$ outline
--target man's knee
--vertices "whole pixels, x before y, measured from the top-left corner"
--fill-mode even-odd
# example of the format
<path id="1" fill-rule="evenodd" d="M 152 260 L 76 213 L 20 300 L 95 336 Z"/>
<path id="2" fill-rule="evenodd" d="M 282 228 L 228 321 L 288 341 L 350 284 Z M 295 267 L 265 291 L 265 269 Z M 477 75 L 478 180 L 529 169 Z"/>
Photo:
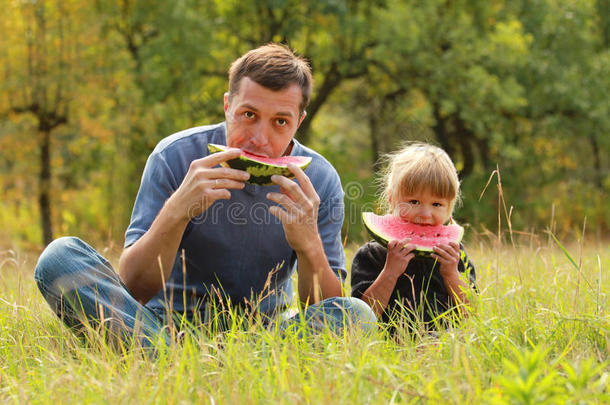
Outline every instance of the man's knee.
<path id="1" fill-rule="evenodd" d="M 372 328 L 376 323 L 377 319 L 371 308 L 363 301 L 354 297 L 334 297 L 325 300 L 320 303 L 322 312 L 332 316 L 338 320 L 336 321 L 346 322 L 364 329 L 367 330 Z"/>
<path id="2" fill-rule="evenodd" d="M 56 279 L 61 276 L 69 270 L 69 266 L 67 264 L 74 255 L 75 250 L 81 247 L 84 243 L 79 238 L 73 237 L 61 237 L 50 243 L 45 249 L 40 256 L 34 272 L 34 277 L 38 285 L 41 290 L 53 284 Z"/>
<path id="3" fill-rule="evenodd" d="M 337 297 L 338 300 L 340 300 L 341 304 L 350 315 L 352 321 L 362 323 L 367 323 L 374 324 L 377 320 L 375 315 L 370 306 L 360 299 L 353 297 Z"/>

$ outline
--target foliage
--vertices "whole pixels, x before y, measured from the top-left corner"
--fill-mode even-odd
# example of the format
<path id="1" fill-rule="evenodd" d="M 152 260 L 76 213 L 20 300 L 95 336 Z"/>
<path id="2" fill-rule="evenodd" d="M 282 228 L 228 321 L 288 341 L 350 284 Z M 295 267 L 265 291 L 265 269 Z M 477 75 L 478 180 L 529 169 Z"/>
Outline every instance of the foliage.
<path id="1" fill-rule="evenodd" d="M 407 140 L 426 140 L 444 147 L 454 159 L 463 179 L 464 206 L 457 211 L 457 219 L 483 232 L 496 225 L 497 199 L 491 189 L 480 195 L 493 170 L 499 169 L 514 228 L 527 232 L 551 227 L 561 236 L 571 234 L 587 220 L 587 232 L 605 236 L 610 228 L 610 211 L 605 200 L 609 190 L 610 122 L 610 21 L 607 0 L 557 0 L 481 1 L 329 0 L 310 2 L 287 0 L 205 1 L 32 1 L 0 0 L 6 15 L 0 22 L 0 181 L 3 232 L 21 244 L 40 243 L 38 228 L 47 221 L 55 233 L 84 235 L 93 242 L 110 238 L 119 242 L 127 225 L 146 157 L 161 138 L 188 127 L 222 121 L 222 97 L 227 88 L 226 72 L 231 61 L 248 49 L 270 41 L 286 42 L 310 60 L 317 85 L 298 139 L 322 152 L 336 167 L 344 182 L 348 215 L 344 229 L 347 240 L 360 241 L 364 236 L 357 211 L 375 205 L 375 176 L 381 157 Z M 39 203 L 43 194 L 51 202 Z"/>

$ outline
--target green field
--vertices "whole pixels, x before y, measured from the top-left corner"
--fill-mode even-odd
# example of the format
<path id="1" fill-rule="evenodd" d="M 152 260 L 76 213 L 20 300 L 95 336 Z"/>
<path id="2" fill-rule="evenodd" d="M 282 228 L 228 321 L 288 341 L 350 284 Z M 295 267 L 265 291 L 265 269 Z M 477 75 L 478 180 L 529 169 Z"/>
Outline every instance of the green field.
<path id="1" fill-rule="evenodd" d="M 290 335 L 282 339 L 257 325 L 246 331 L 236 328 L 224 334 L 211 337 L 204 334 L 186 336 L 182 345 L 162 349 L 157 359 L 149 360 L 136 351 L 123 351 L 110 348 L 99 339 L 79 340 L 56 319 L 37 290 L 32 274 L 36 256 L 9 250 L 0 252 L 0 402 L 5 403 L 287 403 L 533 403 L 609 403 L 610 351 L 610 317 L 608 311 L 610 247 L 600 242 L 563 249 L 551 241 L 496 248 L 485 242 L 468 244 L 469 252 L 477 267 L 479 294 L 474 303 L 474 313 L 458 328 L 441 332 L 437 338 L 418 334 L 413 338 L 402 336 L 395 340 L 386 339 L 383 334 L 335 336 L 328 332 L 302 339 Z M 348 261 L 356 248 L 348 245 Z"/>
<path id="2" fill-rule="evenodd" d="M 241 0 L 173 1 L 151 0 L 0 0 L 0 171 L 0 404 L 49 403 L 345 404 L 427 403 L 574 404 L 610 404 L 610 27 L 610 0 L 503 0 L 485 1 Z M 383 332 L 337 336 L 328 331 L 314 336 L 279 336 L 241 318 L 223 335 L 198 332 L 184 336 L 180 345 L 159 348 L 154 360 L 134 348 L 110 347 L 95 329 L 81 340 L 55 317 L 36 287 L 32 274 L 42 247 L 64 234 L 82 237 L 116 266 L 148 156 L 165 137 L 191 127 L 218 123 L 226 119 L 224 97 L 229 87 L 227 71 L 240 54 L 269 42 L 283 42 L 310 62 L 315 84 L 295 139 L 324 156 L 339 173 L 345 196 L 343 230 L 348 267 L 358 246 L 367 236 L 360 213 L 379 210 L 380 181 L 389 153 L 399 150 L 405 142 L 420 141 L 440 146 L 449 154 L 459 173 L 461 198 L 453 219 L 468 228 L 466 248 L 476 267 L 478 295 L 471 297 L 472 312 L 460 325 L 433 336 L 422 331 L 389 340 Z M 560 241 L 543 232 L 549 228 Z"/>

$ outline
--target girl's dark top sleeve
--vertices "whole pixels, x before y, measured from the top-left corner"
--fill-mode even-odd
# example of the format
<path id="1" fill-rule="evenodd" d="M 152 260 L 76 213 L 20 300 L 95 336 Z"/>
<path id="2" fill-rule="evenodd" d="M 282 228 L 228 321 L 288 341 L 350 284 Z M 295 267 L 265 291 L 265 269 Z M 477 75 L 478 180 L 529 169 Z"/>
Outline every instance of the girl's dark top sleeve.
<path id="1" fill-rule="evenodd" d="M 376 279 L 385 265 L 387 250 L 377 243 L 371 241 L 362 246 L 356 253 L 353 260 L 351 268 L 351 277 L 352 297 L 361 298 L 364 293 Z"/>

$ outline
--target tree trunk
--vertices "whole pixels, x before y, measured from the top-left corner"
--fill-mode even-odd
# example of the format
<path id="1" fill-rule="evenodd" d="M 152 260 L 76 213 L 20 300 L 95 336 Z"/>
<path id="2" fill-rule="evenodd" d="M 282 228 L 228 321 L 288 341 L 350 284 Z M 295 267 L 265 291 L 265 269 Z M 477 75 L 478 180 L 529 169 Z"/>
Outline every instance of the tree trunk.
<path id="1" fill-rule="evenodd" d="M 610 0 L 597 0 L 597 7 L 599 15 L 599 20 L 600 28 L 602 39 L 602 48 L 605 49 L 610 46 L 610 15 L 607 10 L 610 10 Z"/>
<path id="2" fill-rule="evenodd" d="M 377 173 L 380 168 L 380 151 L 378 135 L 378 115 L 380 112 L 375 108 L 370 108 L 369 111 L 369 130 L 371 143 L 372 155 L 372 167 L 374 172 Z"/>
<path id="3" fill-rule="evenodd" d="M 602 182 L 603 177 L 601 163 L 601 159 L 599 149 L 599 145 L 596 136 L 592 132 L 589 136 L 589 140 L 592 150 L 592 154 L 593 154 L 592 158 L 594 170 L 594 182 L 597 187 L 600 191 L 603 190 L 603 180 Z"/>
<path id="4" fill-rule="evenodd" d="M 468 129 L 467 129 L 463 120 L 456 113 L 455 118 L 455 125 L 456 135 L 455 137 L 460 145 L 460 148 L 463 161 L 463 167 L 460 173 L 461 177 L 464 178 L 468 177 L 474 170 L 474 164 L 473 143 L 477 144 L 473 133 Z"/>
<path id="5" fill-rule="evenodd" d="M 44 129 L 42 132 L 42 139 L 40 147 L 40 162 L 41 164 L 39 178 L 39 205 L 41 220 L 43 242 L 46 247 L 53 239 L 52 215 L 51 204 L 51 168 L 50 159 L 51 137 L 51 129 Z"/>
<path id="6" fill-rule="evenodd" d="M 300 126 L 297 137 L 302 144 L 307 145 L 310 137 L 310 129 L 311 123 L 314 117 L 333 91 L 341 82 L 343 78 L 339 71 L 336 63 L 333 62 L 328 72 L 326 72 L 323 82 L 316 95 L 311 101 L 307 109 L 307 115 Z"/>
<path id="7" fill-rule="evenodd" d="M 445 118 L 441 116 L 440 111 L 440 106 L 437 102 L 432 104 L 433 110 L 433 114 L 435 119 L 435 123 L 432 128 L 438 141 L 443 149 L 454 159 L 455 150 L 449 139 L 450 135 L 447 129 L 447 123 Z"/>
<path id="8" fill-rule="evenodd" d="M 483 167 L 487 173 L 492 170 L 490 156 L 490 152 L 489 145 L 486 139 L 477 139 L 476 146 L 478 147 L 479 155 L 481 159 Z"/>

